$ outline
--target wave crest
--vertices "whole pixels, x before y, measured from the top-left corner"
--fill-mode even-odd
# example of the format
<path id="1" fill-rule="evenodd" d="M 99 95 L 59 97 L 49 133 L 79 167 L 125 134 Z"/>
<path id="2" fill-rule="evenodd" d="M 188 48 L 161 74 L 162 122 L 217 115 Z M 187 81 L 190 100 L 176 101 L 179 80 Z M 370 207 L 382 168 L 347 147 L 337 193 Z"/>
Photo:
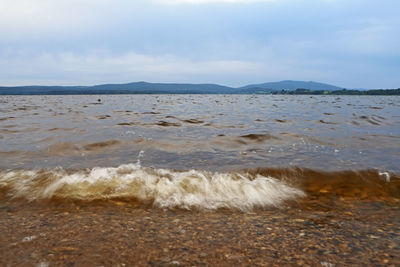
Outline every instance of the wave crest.
<path id="1" fill-rule="evenodd" d="M 234 173 L 220 173 L 194 170 L 186 171 L 176 171 L 165 169 L 158 169 L 142 167 L 138 164 L 128 164 L 115 167 L 98 167 L 81 171 L 69 172 L 61 168 L 46 170 L 17 170 L 0 172 L 0 187 L 4 188 L 14 197 L 22 197 L 31 201 L 41 199 L 50 199 L 54 198 L 84 200 L 86 201 L 118 198 L 127 199 L 136 199 L 141 202 L 147 203 L 152 202 L 154 206 L 162 208 L 203 209 L 213 210 L 223 208 L 245 211 L 272 206 L 278 207 L 285 201 L 295 199 L 306 195 L 300 190 L 289 186 L 282 181 L 269 176 Z"/>

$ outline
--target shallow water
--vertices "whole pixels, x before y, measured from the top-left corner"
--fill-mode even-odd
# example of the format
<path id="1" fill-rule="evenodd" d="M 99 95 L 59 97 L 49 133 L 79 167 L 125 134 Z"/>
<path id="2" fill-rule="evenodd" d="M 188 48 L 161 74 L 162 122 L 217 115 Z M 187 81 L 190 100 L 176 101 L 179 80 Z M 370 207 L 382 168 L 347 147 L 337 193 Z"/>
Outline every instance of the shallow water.
<path id="1" fill-rule="evenodd" d="M 150 202 L 160 207 L 202 208 L 213 209 L 224 207 L 245 210 L 271 205 L 276 206 L 284 201 L 305 196 L 310 187 L 306 186 L 304 173 L 318 173 L 312 184 L 331 176 L 336 181 L 348 180 L 344 186 L 359 197 L 377 195 L 358 189 L 372 181 L 381 180 L 385 197 L 397 197 L 400 150 L 400 96 L 318 96 L 240 95 L 91 95 L 87 96 L 0 96 L 0 185 L 7 194 L 29 199 L 60 198 L 88 199 L 129 198 Z M 361 180 L 357 178 L 362 170 L 373 178 Z M 329 181 L 330 186 L 317 189 L 329 192 L 335 182 Z M 272 170 L 279 168 L 279 174 Z M 345 177 L 342 171 L 349 171 Z"/>

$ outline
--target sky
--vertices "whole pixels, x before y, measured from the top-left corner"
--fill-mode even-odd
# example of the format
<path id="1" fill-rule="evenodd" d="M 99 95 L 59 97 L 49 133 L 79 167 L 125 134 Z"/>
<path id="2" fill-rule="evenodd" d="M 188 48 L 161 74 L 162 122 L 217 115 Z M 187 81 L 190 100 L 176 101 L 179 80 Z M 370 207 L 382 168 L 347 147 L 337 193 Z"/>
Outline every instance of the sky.
<path id="1" fill-rule="evenodd" d="M 190 0 L 0 0 L 0 86 L 33 85 L 90 85 L 106 83 L 122 83 L 138 81 L 192 83 L 215 83 L 236 87 L 257 83 L 285 80 L 319 81 L 347 88 L 400 88 L 400 0 Z"/>

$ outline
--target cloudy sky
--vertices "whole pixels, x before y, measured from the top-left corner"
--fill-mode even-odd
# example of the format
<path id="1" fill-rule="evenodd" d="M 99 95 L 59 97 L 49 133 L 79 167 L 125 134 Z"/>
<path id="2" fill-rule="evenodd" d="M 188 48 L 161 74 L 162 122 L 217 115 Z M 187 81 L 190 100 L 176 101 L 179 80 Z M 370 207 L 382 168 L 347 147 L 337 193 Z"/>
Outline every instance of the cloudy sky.
<path id="1" fill-rule="evenodd" d="M 0 85 L 25 85 L 32 84 L 55 85 L 87 85 L 105 83 L 119 83 L 135 81 L 164 82 L 215 83 L 234 86 L 289 79 L 296 80 L 313 80 L 350 88 L 400 88 L 400 0 L 164 0 L 0 0 Z"/>

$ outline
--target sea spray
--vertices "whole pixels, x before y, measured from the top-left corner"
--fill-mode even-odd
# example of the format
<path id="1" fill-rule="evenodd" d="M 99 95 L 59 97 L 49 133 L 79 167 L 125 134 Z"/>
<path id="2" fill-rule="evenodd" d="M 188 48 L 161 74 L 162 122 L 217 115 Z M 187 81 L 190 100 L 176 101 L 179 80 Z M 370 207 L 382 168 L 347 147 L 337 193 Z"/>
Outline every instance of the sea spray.
<path id="1" fill-rule="evenodd" d="M 115 167 L 97 167 L 80 171 L 71 172 L 61 168 L 36 170 L 17 170 L 0 172 L 0 187 L 4 188 L 13 197 L 25 198 L 31 201 L 35 200 L 56 198 L 61 199 L 71 199 L 87 201 L 111 199 L 115 198 L 128 200 L 133 199 L 143 202 L 152 203 L 155 207 L 164 208 L 200 209 L 213 210 L 224 208 L 243 211 L 272 206 L 278 207 L 285 201 L 295 199 L 305 195 L 301 190 L 294 188 L 275 178 L 259 175 L 252 176 L 245 173 L 221 173 L 195 170 L 181 171 L 143 167 L 139 163 L 122 165 Z"/>

